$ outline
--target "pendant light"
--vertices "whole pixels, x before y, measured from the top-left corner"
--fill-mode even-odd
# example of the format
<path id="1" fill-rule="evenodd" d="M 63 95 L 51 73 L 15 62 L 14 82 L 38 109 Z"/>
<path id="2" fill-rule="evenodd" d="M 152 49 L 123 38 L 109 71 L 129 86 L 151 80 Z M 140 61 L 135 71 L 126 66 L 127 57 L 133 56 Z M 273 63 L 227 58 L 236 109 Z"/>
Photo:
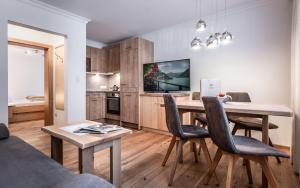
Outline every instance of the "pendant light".
<path id="1" fill-rule="evenodd" d="M 207 48 L 210 49 L 214 49 L 218 47 L 219 47 L 222 35 L 218 32 L 214 34 L 211 34 L 207 40 Z M 215 25 L 215 30 L 217 30 L 218 20 L 218 5 L 217 0 L 215 0 L 216 17 L 215 22 L 216 20 Z"/>
<path id="2" fill-rule="evenodd" d="M 207 26 L 206 22 L 201 19 L 197 22 L 196 26 L 196 30 L 197 32 L 201 32 L 206 30 Z M 199 2 L 196 0 L 197 2 L 196 2 L 197 4 L 196 9 L 197 7 L 196 14 L 197 18 L 198 16 L 197 12 L 198 8 L 200 12 L 200 19 L 202 16 L 202 12 L 201 7 L 202 9 L 202 3 L 201 5 L 202 0 L 198 0 L 201 1 Z M 200 7 L 199 5 L 200 3 Z"/>
<path id="3" fill-rule="evenodd" d="M 202 41 L 201 41 L 199 37 L 195 37 L 192 41 L 191 43 L 191 47 L 193 50 L 197 50 L 203 47 Z"/>
<path id="4" fill-rule="evenodd" d="M 227 23 L 227 0 L 225 0 L 225 21 L 226 27 L 225 32 L 223 32 L 221 39 L 221 44 L 225 45 L 231 43 L 233 39 L 233 37 L 231 33 L 227 31 L 226 32 L 228 24 Z"/>
<path id="5" fill-rule="evenodd" d="M 207 48 L 210 49 L 214 49 L 218 47 L 219 46 L 219 42 L 218 39 L 215 34 L 212 34 L 212 36 L 211 34 L 207 40 Z"/>

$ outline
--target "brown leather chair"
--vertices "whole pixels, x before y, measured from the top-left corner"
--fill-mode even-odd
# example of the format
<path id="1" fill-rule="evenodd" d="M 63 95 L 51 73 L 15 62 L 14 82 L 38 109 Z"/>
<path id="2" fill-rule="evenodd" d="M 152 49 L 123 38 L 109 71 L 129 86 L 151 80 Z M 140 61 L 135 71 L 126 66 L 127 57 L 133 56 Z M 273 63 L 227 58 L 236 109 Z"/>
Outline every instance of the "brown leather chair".
<path id="1" fill-rule="evenodd" d="M 206 183 L 207 185 L 216 168 L 223 154 L 229 156 L 229 161 L 226 184 L 226 188 L 231 188 L 235 162 L 239 158 L 243 158 L 246 160 L 246 164 L 249 183 L 253 182 L 252 181 L 251 169 L 249 160 L 251 160 L 260 163 L 262 169 L 270 184 L 273 188 L 277 187 L 276 179 L 274 177 L 267 160 L 268 156 L 281 157 L 289 158 L 289 155 L 274 148 L 256 139 L 245 136 L 235 136 L 231 134 L 229 127 L 228 119 L 223 107 L 217 97 L 203 97 L 203 101 L 206 112 L 206 115 L 208 123 L 208 129 L 210 136 L 212 140 L 218 147 L 213 163 L 207 175 L 204 180 L 205 185 Z"/>
<path id="2" fill-rule="evenodd" d="M 195 162 L 198 162 L 198 159 L 196 146 L 196 142 L 200 142 L 201 147 L 204 152 L 209 167 L 212 162 L 210 156 L 205 140 L 205 138 L 209 138 L 209 134 L 207 130 L 203 128 L 199 127 L 195 125 L 181 125 L 179 113 L 176 104 L 175 100 L 172 95 L 168 94 L 164 94 L 164 100 L 166 115 L 166 122 L 169 132 L 173 135 L 168 149 L 165 157 L 161 166 L 165 166 L 166 163 L 175 144 L 177 145 L 177 149 L 176 158 L 173 165 L 169 181 L 169 185 L 172 185 L 177 165 L 182 155 L 183 145 L 188 141 L 192 142 L 195 160 Z"/>
<path id="3" fill-rule="evenodd" d="M 253 118 L 243 117 L 233 116 L 229 116 L 230 123 L 231 122 L 235 124 L 232 133 L 233 135 L 236 134 L 237 130 L 242 129 L 246 130 L 245 131 L 245 136 L 247 136 L 251 137 L 251 131 L 261 131 L 262 133 L 262 127 L 263 127 L 261 118 Z M 245 92 L 227 92 L 226 94 L 231 96 L 232 98 L 232 102 L 251 102 L 251 100 L 249 94 Z M 269 129 L 276 129 L 279 127 L 278 126 L 272 123 L 269 123 Z M 270 138 L 269 137 L 269 142 L 270 146 L 274 147 L 272 142 Z M 281 162 L 279 158 L 280 157 L 276 157 L 278 163 L 282 163 Z"/>

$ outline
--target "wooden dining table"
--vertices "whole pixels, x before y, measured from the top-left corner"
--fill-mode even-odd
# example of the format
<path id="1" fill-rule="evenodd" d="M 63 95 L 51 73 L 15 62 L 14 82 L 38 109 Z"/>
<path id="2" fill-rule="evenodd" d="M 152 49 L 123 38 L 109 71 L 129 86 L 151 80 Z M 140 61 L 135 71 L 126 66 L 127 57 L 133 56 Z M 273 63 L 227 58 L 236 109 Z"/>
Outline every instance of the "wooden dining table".
<path id="1" fill-rule="evenodd" d="M 262 125 L 263 123 L 262 132 L 262 142 L 268 144 L 269 144 L 269 116 L 274 116 L 293 117 L 293 111 L 289 107 L 282 105 L 268 105 L 251 103 L 235 102 L 228 102 L 225 104 L 223 104 L 224 109 L 227 114 L 234 115 L 241 117 L 245 117 L 262 118 Z M 187 101 L 177 101 L 177 107 L 179 111 L 182 121 L 183 114 L 189 112 L 204 113 L 205 111 L 203 103 L 200 101 L 192 100 Z M 268 182 L 266 178 L 262 172 L 262 181 L 263 187 L 268 187 Z"/>

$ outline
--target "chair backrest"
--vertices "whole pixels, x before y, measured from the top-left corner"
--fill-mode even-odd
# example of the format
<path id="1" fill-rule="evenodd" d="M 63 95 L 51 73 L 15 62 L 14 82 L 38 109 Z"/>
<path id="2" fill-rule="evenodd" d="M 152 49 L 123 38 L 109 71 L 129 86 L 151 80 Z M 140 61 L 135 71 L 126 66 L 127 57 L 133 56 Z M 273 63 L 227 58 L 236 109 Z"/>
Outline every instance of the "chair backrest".
<path id="1" fill-rule="evenodd" d="M 204 104 L 207 119 L 208 123 L 208 129 L 210 136 L 213 141 L 218 147 L 224 151 L 231 153 L 236 153 L 237 151 L 229 128 L 228 121 L 226 114 L 222 105 L 217 97 L 203 97 L 202 100 Z"/>
<path id="2" fill-rule="evenodd" d="M 200 100 L 200 92 L 192 92 L 192 100 Z"/>
<path id="3" fill-rule="evenodd" d="M 181 122 L 179 112 L 177 108 L 175 100 L 173 96 L 169 94 L 163 94 L 165 107 L 166 118 L 166 122 L 169 132 L 175 136 L 180 137 L 184 136 L 183 135 L 183 131 L 181 127 Z"/>
<path id="4" fill-rule="evenodd" d="M 251 102 L 251 100 L 249 94 L 246 92 L 227 92 L 226 95 L 228 95 L 232 97 L 232 102 Z"/>

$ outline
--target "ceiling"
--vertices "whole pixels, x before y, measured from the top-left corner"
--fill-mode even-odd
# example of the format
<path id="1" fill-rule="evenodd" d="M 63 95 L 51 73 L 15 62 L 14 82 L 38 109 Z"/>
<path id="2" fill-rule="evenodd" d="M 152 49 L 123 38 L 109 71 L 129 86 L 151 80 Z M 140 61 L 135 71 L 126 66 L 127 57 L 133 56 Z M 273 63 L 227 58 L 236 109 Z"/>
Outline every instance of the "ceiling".
<path id="1" fill-rule="evenodd" d="M 146 33 L 166 27 L 188 21 L 196 18 L 196 0 L 83 0 L 39 0 L 46 3 L 73 13 L 90 19 L 92 20 L 87 26 L 87 38 L 93 40 L 106 43 L 114 42 L 126 38 Z M 224 0 L 202 0 L 202 15 L 206 15 L 214 13 L 216 9 L 216 1 L 218 1 L 218 9 L 220 10 L 224 9 Z M 227 0 L 228 8 L 237 7 L 254 0 Z"/>

